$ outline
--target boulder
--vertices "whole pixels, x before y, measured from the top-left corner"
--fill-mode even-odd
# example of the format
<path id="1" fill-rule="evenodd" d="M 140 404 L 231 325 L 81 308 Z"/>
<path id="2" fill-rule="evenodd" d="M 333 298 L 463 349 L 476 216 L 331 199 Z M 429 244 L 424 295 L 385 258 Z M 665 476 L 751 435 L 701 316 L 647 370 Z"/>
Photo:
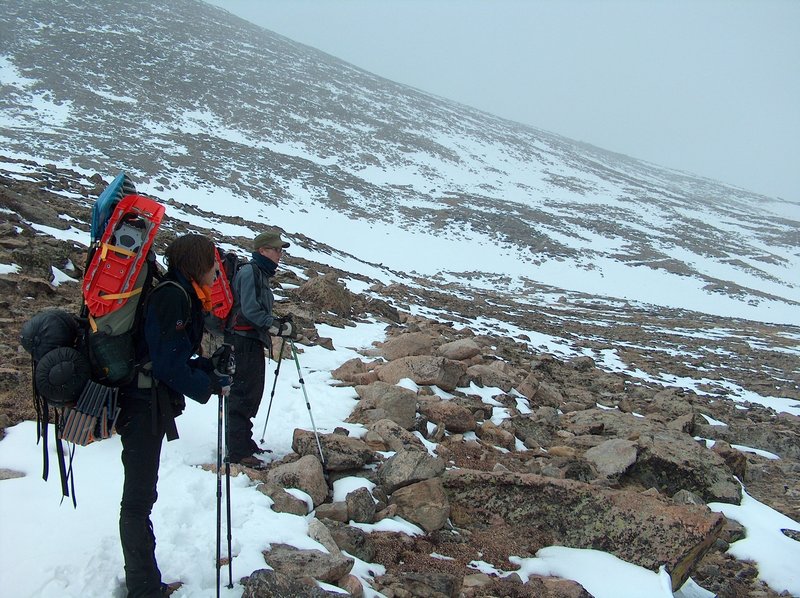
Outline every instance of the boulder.
<path id="1" fill-rule="evenodd" d="M 608 552 L 621 559 L 655 571 L 663 563 L 670 572 L 674 591 L 685 582 L 694 566 L 710 548 L 722 528 L 724 518 L 705 507 L 677 505 L 660 497 L 627 491 L 615 491 L 576 481 L 551 478 L 530 474 L 453 469 L 445 472 L 439 479 L 449 502 L 451 519 L 456 526 L 489 525 L 495 517 L 501 517 L 506 523 L 523 528 L 530 525 L 532 537 L 540 529 L 549 529 L 555 544 L 577 548 L 591 548 Z"/>
<path id="2" fill-rule="evenodd" d="M 18 478 L 25 477 L 25 473 L 10 469 L 4 468 L 0 468 L 0 481 Z M 0 430 L 0 440 L 2 440 L 3 430 Z"/>
<path id="3" fill-rule="evenodd" d="M 398 597 L 441 598 L 455 598 L 459 596 L 461 585 L 459 577 L 452 574 L 437 571 L 415 572 L 401 572 L 393 574 L 385 574 L 376 579 L 377 583 L 381 590 L 381 595 Z"/>
<path id="4" fill-rule="evenodd" d="M 470 380 L 483 387 L 494 387 L 502 389 L 505 392 L 510 392 L 516 383 L 516 379 L 514 375 L 497 367 L 494 367 L 494 363 L 502 363 L 500 362 L 495 362 L 492 364 L 478 364 L 467 367 L 467 374 Z"/>
<path id="5" fill-rule="evenodd" d="M 349 521 L 347 503 L 344 501 L 336 501 L 338 502 L 324 503 L 316 507 L 314 513 L 317 518 L 336 521 L 338 522 L 345 523 Z"/>
<path id="6" fill-rule="evenodd" d="M 466 338 L 446 343 L 442 345 L 437 349 L 436 353 L 444 358 L 459 361 L 464 361 L 481 354 L 481 348 L 472 338 Z"/>
<path id="7" fill-rule="evenodd" d="M 426 385 L 437 386 L 447 391 L 454 391 L 466 372 L 466 367 L 462 362 L 426 355 L 420 355 L 397 359 L 379 367 L 377 371 L 379 380 L 392 384 L 397 384 L 402 378 L 409 378 L 419 385 Z"/>
<path id="8" fill-rule="evenodd" d="M 441 529 L 445 524 L 450 514 L 450 509 L 447 497 L 444 491 L 441 479 L 437 477 L 403 487 L 393 493 L 390 499 L 390 505 L 396 506 L 398 515 L 403 518 L 422 527 L 428 533 Z"/>
<path id="9" fill-rule="evenodd" d="M 571 367 L 580 372 L 589 372 L 593 370 L 596 366 L 595 361 L 591 357 L 585 356 L 582 356 L 571 359 L 568 363 Z"/>
<path id="10" fill-rule="evenodd" d="M 369 431 L 378 435 L 389 450 L 397 452 L 404 450 L 413 450 L 426 451 L 425 447 L 421 440 L 414 434 L 390 419 L 383 419 L 374 423 L 369 426 Z"/>
<path id="11" fill-rule="evenodd" d="M 514 434 L 496 425 L 489 420 L 486 420 L 476 427 L 476 435 L 482 440 L 488 444 L 510 450 L 514 450 L 516 443 L 516 438 Z"/>
<path id="12" fill-rule="evenodd" d="M 363 440 L 338 434 L 319 434 L 319 440 L 325 460 L 325 468 L 330 471 L 344 471 L 352 469 L 360 469 L 374 458 L 374 454 Z M 292 444 L 292 450 L 296 453 L 305 457 L 312 457 L 319 460 L 319 450 L 314 433 L 300 429 L 295 429 Z"/>
<path id="13" fill-rule="evenodd" d="M 537 407 L 546 406 L 557 408 L 561 406 L 565 399 L 559 390 L 554 386 L 546 382 L 541 382 L 536 388 L 534 395 L 530 399 L 532 405 Z"/>
<path id="14" fill-rule="evenodd" d="M 694 441 L 692 437 L 665 428 L 662 432 L 656 432 L 641 436 L 638 441 L 639 453 L 635 464 L 628 469 L 621 480 L 633 479 L 647 487 L 653 487 L 670 496 L 683 489 L 693 492 L 700 496 L 707 502 L 724 502 L 738 504 L 741 499 L 741 486 L 730 472 L 722 457 Z"/>
<path id="15" fill-rule="evenodd" d="M 242 598 L 284 597 L 301 598 L 322 598 L 326 596 L 340 598 L 342 593 L 323 590 L 315 584 L 299 580 L 274 570 L 266 569 L 261 569 L 255 571 L 242 581 L 244 589 Z"/>
<path id="16" fill-rule="evenodd" d="M 610 478 L 618 476 L 622 474 L 632 465 L 636 462 L 638 448 L 636 443 L 632 441 L 624 439 L 611 439 L 605 441 L 598 445 L 587 450 L 584 454 L 584 458 L 592 464 L 599 474 Z"/>
<path id="17" fill-rule="evenodd" d="M 419 402 L 419 410 L 428 420 L 441 426 L 453 433 L 462 433 L 475 430 L 476 424 L 474 416 L 467 408 L 452 401 L 440 400 L 425 400 Z"/>
<path id="18" fill-rule="evenodd" d="M 263 552 L 266 563 L 275 570 L 293 578 L 311 577 L 317 580 L 330 583 L 334 583 L 349 573 L 353 566 L 354 560 L 345 556 L 341 553 L 333 554 L 311 549 L 300 549 L 284 544 L 273 544 L 270 549 Z"/>
<path id="19" fill-rule="evenodd" d="M 385 419 L 393 421 L 407 430 L 412 428 L 416 423 L 417 396 L 416 392 L 396 385 L 378 381 L 368 385 L 359 385 L 354 389 L 361 399 L 347 420 L 348 422 L 368 424 Z"/>
<path id="20" fill-rule="evenodd" d="M 393 337 L 379 345 L 380 354 L 386 359 L 390 361 L 404 357 L 420 355 L 429 355 L 433 348 L 433 338 L 428 333 L 420 332 L 411 332 L 398 335 Z"/>
<path id="21" fill-rule="evenodd" d="M 283 488 L 274 482 L 267 482 L 258 485 L 257 489 L 264 494 L 270 497 L 273 501 L 272 510 L 281 513 L 288 513 L 300 516 L 304 516 L 308 514 L 308 506 L 306 502 L 301 500 L 289 493 Z"/>
<path id="22" fill-rule="evenodd" d="M 377 373 L 371 369 L 360 358 L 352 358 L 331 372 L 331 376 L 335 379 L 353 385 L 360 385 L 369 384 L 377 380 Z"/>
<path id="23" fill-rule="evenodd" d="M 307 455 L 294 462 L 275 466 L 266 475 L 267 480 L 283 488 L 295 488 L 303 491 L 311 497 L 315 506 L 319 505 L 327 499 L 328 493 L 328 488 L 320 461 L 316 456 Z"/>
<path id="24" fill-rule="evenodd" d="M 310 303 L 321 312 L 331 312 L 342 317 L 347 317 L 352 313 L 353 295 L 339 281 L 335 274 L 331 273 L 311 278 L 298 288 L 296 293 L 302 300 Z"/>
<path id="25" fill-rule="evenodd" d="M 800 426 L 795 419 L 788 418 L 786 414 L 782 414 L 773 422 L 731 422 L 727 427 L 719 426 L 703 426 L 697 431 L 698 435 L 719 440 L 724 440 L 729 443 L 743 445 L 768 451 L 787 459 L 800 459 Z"/>
<path id="26" fill-rule="evenodd" d="M 430 455 L 426 452 L 415 450 L 401 450 L 382 464 L 378 472 L 378 480 L 388 494 L 392 494 L 400 488 L 406 486 L 441 475 L 446 467 L 442 459 Z"/>
<path id="27" fill-rule="evenodd" d="M 516 390 L 530 401 L 532 400 L 541 382 L 538 376 L 532 373 L 530 373 L 516 388 Z"/>
<path id="28" fill-rule="evenodd" d="M 694 414 L 694 410 L 692 406 L 686 399 L 682 391 L 678 389 L 667 388 L 658 392 L 649 400 L 637 405 L 637 411 L 651 418 L 659 421 L 668 422 L 688 416 L 693 419 Z"/>

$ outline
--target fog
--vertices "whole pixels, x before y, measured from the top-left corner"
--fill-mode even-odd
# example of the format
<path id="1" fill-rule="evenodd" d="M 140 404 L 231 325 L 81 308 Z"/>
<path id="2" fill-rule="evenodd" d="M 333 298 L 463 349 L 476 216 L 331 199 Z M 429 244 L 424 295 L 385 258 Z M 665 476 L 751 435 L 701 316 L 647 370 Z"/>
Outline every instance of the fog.
<path id="1" fill-rule="evenodd" d="M 214 4 L 275 32 L 324 51 L 381 76 L 517 121 L 668 167 L 684 170 L 771 196 L 800 202 L 800 35 L 800 3 L 787 0 L 740 1 L 734 0 L 567 0 L 559 2 L 536 0 L 209 0 Z"/>

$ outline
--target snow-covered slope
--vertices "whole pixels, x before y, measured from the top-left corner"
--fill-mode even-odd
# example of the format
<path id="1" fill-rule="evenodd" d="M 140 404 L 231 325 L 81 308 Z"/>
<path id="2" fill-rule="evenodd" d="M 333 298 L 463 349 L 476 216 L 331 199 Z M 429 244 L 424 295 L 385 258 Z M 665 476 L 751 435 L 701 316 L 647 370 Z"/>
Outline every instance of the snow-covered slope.
<path id="1" fill-rule="evenodd" d="M 141 190 L 195 204 L 217 214 L 257 218 L 326 243 L 338 241 L 347 229 L 348 253 L 396 269 L 413 262 L 418 273 L 444 281 L 470 279 L 470 285 L 497 285 L 517 293 L 531 280 L 568 290 L 689 309 L 702 309 L 713 297 L 716 314 L 787 323 L 800 322 L 800 203 L 771 199 L 685 173 L 669 170 L 508 121 L 380 78 L 320 52 L 257 27 L 196 0 L 162 2 L 0 0 L 0 142 L 7 157 L 29 157 L 108 176 L 121 168 L 132 172 Z M 652 282 L 666 272 L 674 282 L 668 295 Z"/>

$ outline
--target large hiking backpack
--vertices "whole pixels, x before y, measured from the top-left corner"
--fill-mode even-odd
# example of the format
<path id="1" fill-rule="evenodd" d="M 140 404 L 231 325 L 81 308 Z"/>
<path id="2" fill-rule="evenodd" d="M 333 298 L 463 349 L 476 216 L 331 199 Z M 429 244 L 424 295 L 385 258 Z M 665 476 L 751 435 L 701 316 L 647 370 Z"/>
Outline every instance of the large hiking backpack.
<path id="1" fill-rule="evenodd" d="M 47 429 L 52 417 L 63 494 L 75 500 L 72 461 L 75 445 L 84 446 L 111 436 L 119 411 L 117 403 L 118 388 L 131 382 L 136 375 L 135 348 L 145 302 L 161 275 L 151 247 L 164 213 L 164 207 L 152 199 L 135 194 L 135 188 L 126 174 L 120 173 L 101 195 L 93 206 L 91 239 L 82 286 L 83 304 L 77 316 L 58 309 L 43 310 L 26 322 L 21 331 L 21 344 L 32 356 L 34 406 L 37 414 L 37 440 L 42 439 L 43 457 L 43 479 L 47 480 L 49 471 Z M 71 467 L 66 468 L 62 440 L 72 444 L 69 454 Z"/>
<path id="2" fill-rule="evenodd" d="M 84 310 L 91 332 L 87 335 L 89 354 L 98 381 L 112 386 L 126 384 L 135 376 L 134 336 L 144 303 L 143 296 L 149 292 L 158 273 L 154 254 L 150 249 L 164 213 L 164 207 L 153 200 L 139 195 L 129 195 L 120 200 L 107 222 L 104 233 L 91 249 L 83 282 Z"/>

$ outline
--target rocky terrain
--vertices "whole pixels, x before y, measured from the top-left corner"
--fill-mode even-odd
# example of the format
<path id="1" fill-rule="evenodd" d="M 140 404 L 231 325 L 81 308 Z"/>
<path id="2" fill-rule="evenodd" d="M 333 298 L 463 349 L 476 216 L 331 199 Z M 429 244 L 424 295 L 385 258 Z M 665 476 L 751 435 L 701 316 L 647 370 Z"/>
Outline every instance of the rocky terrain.
<path id="1" fill-rule="evenodd" d="M 325 595 L 308 577 L 329 581 L 359 596 L 348 554 L 387 568 L 371 585 L 387 597 L 588 596 L 575 582 L 546 577 L 488 576 L 469 565 L 478 560 L 514 572 L 514 558 L 531 556 L 544 546 L 597 548 L 652 570 L 665 563 L 676 589 L 689 577 L 721 597 L 778 596 L 757 579 L 758 569 L 725 553 L 745 530 L 706 506 L 710 502 L 738 502 L 742 491 L 800 521 L 800 424 L 797 417 L 745 401 L 749 393 L 800 402 L 800 327 L 756 322 L 567 291 L 503 269 L 453 273 L 444 261 L 430 276 L 388 270 L 382 256 L 350 255 L 288 228 L 291 245 L 391 274 L 392 284 L 287 253 L 277 277 L 278 314 L 292 313 L 302 328 L 301 343 L 331 346 L 316 327 L 374 320 L 386 323 L 386 341 L 331 373 L 361 399 L 349 419 L 369 429 L 360 440 L 341 430 L 322 436 L 324 468 L 310 433 L 295 430 L 293 452 L 261 471 L 233 469 L 253 479 L 281 511 L 306 515 L 309 507 L 284 490 L 299 487 L 314 499 L 311 533 L 330 553 L 275 546 L 263 556 L 274 571 L 256 571 L 246 582 L 245 597 Z M 155 245 L 159 254 L 175 235 L 198 229 L 223 244 L 246 248 L 250 239 L 220 235 L 224 225 L 258 226 L 239 217 L 220 215 L 204 192 L 243 200 L 255 219 L 280 206 L 285 215 L 346 215 L 354 237 L 385 225 L 471 241 L 527 265 L 549 264 L 604 276 L 609 262 L 633 275 L 652 272 L 700 282 L 704 292 L 761 305 L 797 305 L 793 283 L 783 279 L 796 261 L 800 238 L 792 204 L 664 168 L 502 119 L 378 77 L 195 0 L 165 2 L 0 0 L 0 264 L 17 264 L 17 271 L 0 275 L 0 430 L 35 416 L 30 394 L 30 359 L 18 342 L 20 326 L 44 307 L 79 308 L 79 286 L 60 277 L 80 279 L 86 256 L 90 209 L 113 165 L 127 170 L 169 207 Z M 374 522 L 396 514 L 424 529 L 422 537 L 385 532 L 364 533 L 347 522 Z M 333 503 L 331 488 L 338 477 L 361 475 L 376 485 Z M 192 205 L 169 199 L 187 187 L 198 193 Z M 181 220 L 180 215 L 201 216 L 207 228 Z M 481 387 L 502 389 L 491 399 L 476 393 Z M 752 448 L 780 456 L 770 460 Z"/>
<path id="2" fill-rule="evenodd" d="M 389 286 L 289 254 L 276 280 L 284 297 L 275 310 L 294 314 L 303 329 L 302 343 L 327 343 L 314 329 L 321 322 L 343 327 L 373 317 L 386 322 L 387 341 L 331 373 L 341 384 L 353 386 L 360 400 L 350 419 L 370 429 L 363 439 L 349 438 L 344 430 L 321 436 L 326 467 L 320 464 L 313 435 L 297 429 L 291 454 L 262 471 L 234 469 L 260 482 L 278 510 L 306 515 L 307 507 L 282 489 L 299 487 L 313 498 L 316 518 L 310 530 L 331 554 L 274 545 L 264 558 L 276 572 L 258 571 L 247 582 L 245 596 L 324 595 L 302 579 L 309 576 L 336 584 L 357 595 L 361 589 L 349 574 L 352 562 L 342 551 L 387 568 L 372 584 L 385 596 L 588 596 L 577 583 L 551 578 L 490 577 L 467 566 L 480 559 L 508 572 L 517 569 L 509 557 L 525 557 L 548 545 L 600 549 L 652 570 L 665 563 L 676 589 L 689 577 L 721 597 L 779 595 L 757 580 L 755 566 L 724 554 L 729 544 L 743 536 L 742 527 L 705 507 L 705 502 L 739 502 L 742 481 L 749 495 L 800 521 L 800 420 L 758 405 L 729 401 L 728 383 L 768 396 L 800 400 L 800 360 L 795 349 L 800 329 L 613 302 L 561 291 L 561 302 L 533 304 L 522 294 L 482 291 L 425 279 Z M 52 265 L 79 279 L 86 247 L 43 234 L 44 227 L 88 231 L 90 206 L 105 184 L 99 174 L 89 178 L 56 167 L 36 166 L 25 176 L 0 171 L 0 262 L 20 265 L 17 273 L 0 275 L 0 428 L 35 417 L 30 398 L 30 360 L 18 343 L 19 329 L 29 316 L 46 306 L 79 307 L 77 284 L 53 285 Z M 482 317 L 557 337 L 572 348 L 615 348 L 628 370 L 612 374 L 585 356 L 561 357 L 541 351 L 528 340 L 484 327 Z M 371 522 L 398 514 L 427 532 L 421 538 L 386 532 L 366 534 L 346 522 Z M 375 490 L 353 492 L 344 503 L 331 502 L 331 483 L 343 475 L 362 475 L 376 484 Z M 702 395 L 682 387 L 649 383 L 637 371 L 660 377 L 707 379 Z M 187 228 L 185 223 L 170 217 L 159 232 L 158 249 Z M 491 401 L 460 391 L 472 384 L 503 389 Z M 363 295 L 350 292 L 338 280 L 355 277 L 372 286 Z M 325 251 L 320 244 L 286 230 L 293 243 Z M 247 238 L 221 238 L 215 230 L 205 230 L 215 240 L 245 247 Z M 772 460 L 730 445 L 758 448 L 781 456 Z M 394 385 L 403 378 L 413 379 L 416 391 Z M 411 315 L 411 306 L 424 307 L 428 316 Z M 195 208 L 166 201 L 172 207 L 189 212 Z M 712 450 L 696 438 L 717 440 Z M 454 395 L 445 400 L 437 387 Z M 728 426 L 712 425 L 707 416 Z"/>

